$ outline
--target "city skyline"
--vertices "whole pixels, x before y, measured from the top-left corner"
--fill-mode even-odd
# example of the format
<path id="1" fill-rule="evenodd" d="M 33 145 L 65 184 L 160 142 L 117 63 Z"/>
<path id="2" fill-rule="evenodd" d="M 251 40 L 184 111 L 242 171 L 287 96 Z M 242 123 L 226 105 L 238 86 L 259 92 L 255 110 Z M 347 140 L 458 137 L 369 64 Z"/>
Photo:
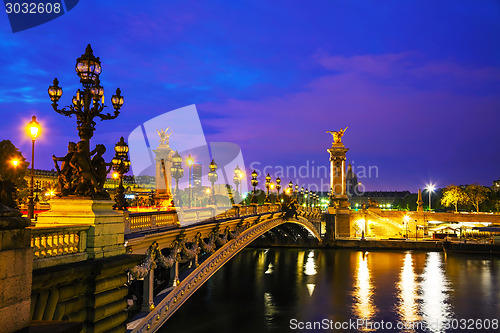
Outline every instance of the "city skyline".
<path id="1" fill-rule="evenodd" d="M 334 3 L 319 1 L 309 4 L 279 2 L 271 4 L 214 2 L 209 4 L 175 3 L 144 3 L 137 9 L 137 4 L 85 1 L 55 20 L 22 32 L 12 33 L 6 15 L 0 26 L 3 66 L 0 70 L 5 78 L 0 89 L 0 106 L 2 139 L 11 139 L 29 161 L 30 140 L 24 136 L 24 127 L 34 114 L 43 126 L 42 136 L 37 140 L 35 168 L 52 169 L 52 154 L 59 156 L 65 153 L 67 142 L 77 140 L 75 119 L 60 116 L 51 109 L 47 88 L 56 76 L 63 90 L 60 106 L 68 105 L 79 84 L 73 66 L 89 42 L 104 66 L 101 78 L 107 105 L 115 88 L 120 87 L 125 100 L 121 113 L 116 120 L 97 123 L 92 144 L 104 143 L 108 150 L 105 158 L 110 161 L 113 144 L 144 122 L 168 111 L 196 103 L 207 142 L 231 142 L 240 145 L 248 173 L 252 165 L 300 169 L 305 164 L 329 167 L 327 150 L 331 144 L 331 136 L 325 132 L 350 126 L 342 140 L 349 150 L 347 156 L 355 167 L 377 167 L 377 177 L 360 178 L 367 190 L 409 190 L 413 192 L 431 182 L 442 188 L 450 184 L 478 183 L 489 186 L 499 177 L 498 168 L 500 161 L 496 147 L 500 134 L 496 127 L 499 120 L 500 93 L 500 6 L 494 2 L 483 2 L 480 6 L 449 1 L 438 6 L 431 2 L 384 5 L 371 5 L 364 2 Z M 91 10 L 95 15 L 91 25 L 85 19 Z M 320 182 L 319 177 L 311 177 L 303 182 Z"/>

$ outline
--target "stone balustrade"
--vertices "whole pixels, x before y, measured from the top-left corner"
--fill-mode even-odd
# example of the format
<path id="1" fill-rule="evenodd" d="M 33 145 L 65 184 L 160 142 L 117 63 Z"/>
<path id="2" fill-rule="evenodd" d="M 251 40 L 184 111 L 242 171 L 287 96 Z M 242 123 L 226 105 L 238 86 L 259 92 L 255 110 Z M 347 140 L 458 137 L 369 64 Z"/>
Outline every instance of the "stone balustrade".
<path id="1" fill-rule="evenodd" d="M 34 269 L 68 263 L 87 259 L 87 233 L 90 226 L 80 225 L 62 225 L 57 226 L 31 227 L 31 247 L 33 248 L 34 262 Z"/>

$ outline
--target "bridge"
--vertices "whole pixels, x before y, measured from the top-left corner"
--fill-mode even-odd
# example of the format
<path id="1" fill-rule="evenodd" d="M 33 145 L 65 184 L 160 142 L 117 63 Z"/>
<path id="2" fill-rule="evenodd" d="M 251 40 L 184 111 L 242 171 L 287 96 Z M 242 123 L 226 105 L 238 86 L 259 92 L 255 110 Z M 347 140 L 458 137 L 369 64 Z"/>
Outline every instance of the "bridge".
<path id="1" fill-rule="evenodd" d="M 33 254 L 32 263 L 23 262 L 17 269 L 17 276 L 23 276 L 22 285 L 18 283 L 17 294 L 24 294 L 23 302 L 28 310 L 28 323 L 79 321 L 83 332 L 126 332 L 126 322 L 131 321 L 129 332 L 154 332 L 202 285 L 219 269 L 240 251 L 259 238 L 268 237 L 276 241 L 288 240 L 289 244 L 302 244 L 313 239 L 319 244 L 322 238 L 321 213 L 318 208 L 300 207 L 296 218 L 287 218 L 280 205 L 265 204 L 259 205 L 186 209 L 179 215 L 175 210 L 138 213 L 107 211 L 105 219 L 94 206 L 95 219 L 104 223 L 90 223 L 85 219 L 79 225 L 74 217 L 70 219 L 73 223 L 64 224 L 64 217 L 58 217 L 59 223 L 43 223 L 51 215 L 40 218 L 42 223 L 12 232 L 24 235 L 16 250 L 20 250 L 29 236 L 29 249 L 23 248 L 29 258 L 29 252 Z M 135 287 L 142 285 L 142 295 L 135 293 L 139 301 L 142 297 L 142 306 L 135 319 L 129 318 L 124 310 L 128 306 L 126 296 L 134 293 Z M 164 282 L 164 288 L 159 292 L 154 292 L 159 282 Z M 28 296 L 26 289 L 32 276 L 32 281 Z M 53 206 L 57 211 L 57 201 Z M 116 244 L 122 248 L 117 251 Z"/>
<path id="2" fill-rule="evenodd" d="M 238 206 L 227 209 L 207 209 L 191 210 L 189 215 L 184 214 L 184 225 L 189 219 L 198 220 L 202 217 L 209 217 L 201 222 L 176 227 L 175 214 L 165 218 L 169 214 L 163 214 L 162 221 L 158 227 L 158 215 L 130 214 L 127 219 L 130 228 L 126 235 L 127 250 L 131 253 L 147 253 L 147 258 L 137 267 L 128 271 L 136 278 L 144 278 L 144 297 L 142 310 L 151 312 L 143 312 L 129 327 L 131 332 L 154 332 L 204 283 L 221 267 L 239 252 L 255 240 L 270 231 L 278 229 L 295 243 L 301 237 L 308 237 L 308 234 L 320 241 L 321 215 L 319 209 L 307 208 L 300 210 L 297 218 L 286 218 L 278 205 Z M 172 269 L 171 285 L 162 296 L 154 297 L 153 292 L 154 270 L 155 264 L 165 269 Z M 179 265 L 183 263 L 190 263 L 186 266 L 192 267 L 179 282 Z"/>

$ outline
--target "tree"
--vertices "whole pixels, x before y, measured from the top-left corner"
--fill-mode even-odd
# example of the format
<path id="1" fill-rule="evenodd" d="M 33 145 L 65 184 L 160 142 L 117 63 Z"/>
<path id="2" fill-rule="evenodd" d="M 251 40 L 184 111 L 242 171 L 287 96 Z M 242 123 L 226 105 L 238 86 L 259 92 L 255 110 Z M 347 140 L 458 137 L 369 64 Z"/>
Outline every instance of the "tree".
<path id="1" fill-rule="evenodd" d="M 454 205 L 456 213 L 458 210 L 458 205 L 461 204 L 466 204 L 468 201 L 468 197 L 463 188 L 459 186 L 453 185 L 451 185 L 443 189 L 443 196 L 441 199 L 441 204 L 446 207 Z"/>
<path id="2" fill-rule="evenodd" d="M 12 207 L 17 207 L 17 191 L 25 189 L 27 185 L 25 178 L 28 172 L 28 166 L 29 164 L 15 145 L 10 140 L 2 140 L 0 143 L 0 203 Z M 17 166 L 12 162 L 17 160 Z"/>
<path id="3" fill-rule="evenodd" d="M 468 198 L 468 201 L 475 207 L 477 212 L 479 212 L 479 205 L 483 202 L 488 198 L 488 194 L 490 190 L 486 187 L 476 184 L 466 185 L 465 191 Z"/>

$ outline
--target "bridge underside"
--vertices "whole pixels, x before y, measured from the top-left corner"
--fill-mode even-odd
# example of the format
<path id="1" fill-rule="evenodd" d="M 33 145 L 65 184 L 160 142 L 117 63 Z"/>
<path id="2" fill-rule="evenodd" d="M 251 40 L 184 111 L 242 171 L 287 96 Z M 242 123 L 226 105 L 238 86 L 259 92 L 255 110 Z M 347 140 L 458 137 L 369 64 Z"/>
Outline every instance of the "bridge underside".
<path id="1" fill-rule="evenodd" d="M 280 238 L 291 237 L 293 241 L 297 242 L 302 238 L 309 238 L 309 234 L 321 242 L 321 237 L 315 226 L 305 218 L 284 220 L 281 213 L 275 213 L 233 221 L 228 221 L 200 226 L 196 228 L 191 227 L 178 231 L 176 235 L 160 235 L 156 240 L 157 248 L 170 248 L 170 257 L 162 257 L 162 262 L 172 262 L 177 273 L 178 262 L 192 261 L 194 269 L 181 281 L 174 281 L 174 286 L 161 300 L 155 302 L 154 309 L 141 319 L 136 321 L 129 331 L 134 332 L 156 332 L 165 322 L 190 296 L 226 263 L 239 252 L 261 236 L 272 230 L 274 235 L 279 235 Z M 198 263 L 198 254 L 204 255 L 203 262 Z M 144 248 L 136 241 L 132 248 Z M 173 229 L 165 233 L 174 233 Z M 188 229 L 197 229 L 196 232 Z M 175 263 L 173 259 L 177 255 Z"/>

